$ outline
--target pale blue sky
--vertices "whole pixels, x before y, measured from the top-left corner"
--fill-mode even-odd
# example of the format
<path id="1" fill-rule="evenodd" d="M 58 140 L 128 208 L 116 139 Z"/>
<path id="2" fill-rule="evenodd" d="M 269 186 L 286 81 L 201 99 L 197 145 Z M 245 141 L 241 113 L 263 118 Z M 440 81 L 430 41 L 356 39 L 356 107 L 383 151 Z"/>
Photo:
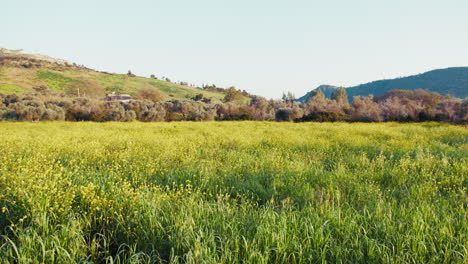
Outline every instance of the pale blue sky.
<path id="1" fill-rule="evenodd" d="M 63 0 L 0 0 L 0 47 L 27 50 L 69 60 L 95 69 L 123 73 L 130 69 L 138 75 L 147 76 L 153 73 L 159 76 L 168 76 L 175 80 L 196 83 L 214 83 L 221 86 L 235 86 L 240 89 L 271 98 L 280 98 L 283 91 L 291 91 L 298 97 L 321 84 L 349 86 L 384 78 L 392 78 L 414 74 L 437 68 L 456 66 L 468 66 L 468 0 L 332 0 L 328 1 L 302 0 L 265 1 L 245 0 L 228 1 L 218 0 L 169 0 L 165 1 L 153 0 L 112 1 L 84 0 L 75 1 Z"/>

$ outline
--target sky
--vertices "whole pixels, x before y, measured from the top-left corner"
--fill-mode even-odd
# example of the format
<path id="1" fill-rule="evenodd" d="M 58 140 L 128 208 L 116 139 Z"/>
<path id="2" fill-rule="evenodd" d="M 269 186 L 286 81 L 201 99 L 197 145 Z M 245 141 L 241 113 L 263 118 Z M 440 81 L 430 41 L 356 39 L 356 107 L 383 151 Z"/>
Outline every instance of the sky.
<path id="1" fill-rule="evenodd" d="M 462 0 L 229 0 L 135 0 L 129 1 L 111 0 L 82 0 L 78 1 L 62 0 L 0 0 L 0 47 L 11 49 L 21 49 L 75 62 L 97 70 L 119 73 L 125 73 L 129 70 L 140 76 L 166 76 L 175 81 L 185 81 L 199 85 L 206 84 L 215 84 L 219 87 L 233 87 L 270 98 L 280 98 L 283 92 L 291 91 L 298 97 L 322 84 L 328 84 L 347 87 L 380 79 L 396 78 L 420 73 L 434 69 L 468 65 L 468 0 Z"/>

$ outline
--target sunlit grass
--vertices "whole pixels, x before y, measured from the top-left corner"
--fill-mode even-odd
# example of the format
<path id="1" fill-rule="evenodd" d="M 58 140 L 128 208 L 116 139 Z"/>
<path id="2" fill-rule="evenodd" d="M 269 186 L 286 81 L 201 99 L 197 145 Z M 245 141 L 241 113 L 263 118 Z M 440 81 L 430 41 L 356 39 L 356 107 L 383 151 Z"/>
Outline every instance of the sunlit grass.
<path id="1" fill-rule="evenodd" d="M 22 87 L 17 85 L 0 83 L 0 93 L 9 94 L 14 94 L 12 93 L 18 94 L 22 94 L 28 91 L 28 90 Z"/>
<path id="2" fill-rule="evenodd" d="M 462 263 L 466 261 L 467 231 L 466 221 L 468 160 L 468 130 L 464 127 L 438 123 L 416 124 L 383 123 L 379 124 L 234 122 L 120 123 L 43 122 L 39 123 L 0 123 L 0 263 L 68 263 L 73 262 L 112 263 L 341 263 Z"/>
<path id="3" fill-rule="evenodd" d="M 45 82 L 48 89 L 55 91 L 63 91 L 70 87 L 70 86 L 75 80 L 72 78 L 65 76 L 62 74 L 57 73 L 49 71 L 41 70 L 42 71 L 37 71 L 37 76 L 38 80 Z"/>

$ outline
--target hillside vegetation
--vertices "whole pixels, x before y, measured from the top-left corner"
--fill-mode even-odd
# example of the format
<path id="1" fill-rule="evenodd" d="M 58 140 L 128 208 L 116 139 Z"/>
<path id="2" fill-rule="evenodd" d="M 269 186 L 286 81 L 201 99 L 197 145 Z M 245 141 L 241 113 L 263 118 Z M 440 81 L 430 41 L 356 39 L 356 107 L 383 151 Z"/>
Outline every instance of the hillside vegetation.
<path id="1" fill-rule="evenodd" d="M 32 92 L 34 87 L 44 86 L 51 91 L 62 92 L 70 96 L 82 96 L 94 98 L 103 98 L 108 93 L 114 92 L 135 95 L 138 89 L 149 88 L 156 88 L 161 92 L 165 99 L 189 99 L 194 97 L 199 94 L 203 94 L 204 98 L 209 98 L 215 101 L 219 101 L 223 99 L 225 95 L 220 92 L 210 91 L 157 79 L 134 76 L 126 74 L 113 74 L 95 71 L 87 68 L 69 64 L 61 64 L 52 62 L 20 57 L 0 57 L 0 93 L 9 94 L 13 93 L 20 94 Z"/>
<path id="2" fill-rule="evenodd" d="M 411 122 L 441 121 L 460 124 L 468 124 L 468 100 L 463 100 L 421 90 L 412 91 L 404 90 L 393 90 L 378 98 L 370 96 L 365 97 L 357 96 L 349 105 L 345 89 L 341 88 L 329 100 L 320 90 L 304 104 L 288 99 L 282 101 L 268 100 L 254 95 L 250 101 L 246 101 L 242 92 L 232 88 L 223 91 L 226 95 L 222 103 L 203 99 L 200 95 L 190 100 L 171 100 L 163 102 L 158 94 L 153 94 L 154 90 L 148 90 L 146 95 L 140 92 L 147 90 L 138 90 L 138 95 L 146 98 L 134 99 L 125 102 L 121 101 L 107 101 L 78 97 L 68 97 L 56 92 L 38 89 L 34 92 L 23 95 L 11 94 L 7 95 L 0 93 L 0 120 L 23 121 L 95 121 L 99 122 L 112 121 L 196 121 L 229 120 L 286 121 L 305 122 L 309 121 L 332 122 L 340 121 L 359 122 L 377 122 L 388 121 Z"/>
<path id="3" fill-rule="evenodd" d="M 324 85 L 309 93 L 305 102 L 297 101 L 292 93 L 284 94 L 281 100 L 268 99 L 250 94 L 232 87 L 226 89 L 211 85 L 205 85 L 200 88 L 170 82 L 167 78 L 160 80 L 153 75 L 149 78 L 135 76 L 130 71 L 126 74 L 114 74 L 99 72 L 80 66 L 41 55 L 29 54 L 25 57 L 23 52 L 0 49 L 0 120 L 35 121 L 47 120 L 86 121 L 202 121 L 223 120 L 294 121 L 298 122 L 317 121 L 353 121 L 375 122 L 388 121 L 411 122 L 438 121 L 462 124 L 468 123 L 468 99 L 461 99 L 422 89 L 408 90 L 404 83 L 431 83 L 435 88 L 438 83 L 436 75 L 444 76 L 458 87 L 463 87 L 465 79 L 464 68 L 456 68 L 430 72 L 422 75 L 393 80 L 376 82 L 375 85 L 385 82 L 397 82 L 401 85 L 385 85 L 385 93 L 381 96 L 354 96 L 352 87 L 347 89 Z M 129 93 L 131 97 L 126 96 L 127 100 L 103 100 L 106 94 L 113 92 L 117 95 Z"/>
<path id="4" fill-rule="evenodd" d="M 468 172 L 468 131 L 465 127 L 436 123 L 417 124 L 275 123 L 266 122 L 92 123 L 49 122 L 45 123 L 1 123 L 0 130 L 0 255 L 0 263 L 313 263 L 466 263 L 468 231 L 466 207 L 466 176 Z"/>
<path id="5" fill-rule="evenodd" d="M 368 96 L 366 95 L 382 96 L 387 92 L 393 90 L 412 90 L 423 89 L 444 95 L 448 94 L 462 99 L 468 97 L 468 67 L 452 67 L 454 68 L 441 69 L 435 70 L 412 76 L 386 80 L 381 80 L 346 88 L 346 92 L 351 99 L 355 96 Z M 338 87 L 329 85 L 324 85 L 317 87 L 328 97 L 339 88 Z M 297 99 L 302 102 L 306 102 L 313 92 L 310 92 L 305 95 Z"/>

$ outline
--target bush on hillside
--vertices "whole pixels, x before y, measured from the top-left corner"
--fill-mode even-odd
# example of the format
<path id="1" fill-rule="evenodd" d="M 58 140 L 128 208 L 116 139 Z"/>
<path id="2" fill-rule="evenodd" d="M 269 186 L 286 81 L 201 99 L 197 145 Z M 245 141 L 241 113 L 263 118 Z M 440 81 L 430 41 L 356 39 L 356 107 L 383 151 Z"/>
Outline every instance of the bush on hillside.
<path id="1" fill-rule="evenodd" d="M 137 90 L 137 94 L 136 98 L 140 100 L 149 100 L 153 102 L 160 102 L 164 101 L 164 98 L 159 90 L 155 88 L 142 88 Z"/>

